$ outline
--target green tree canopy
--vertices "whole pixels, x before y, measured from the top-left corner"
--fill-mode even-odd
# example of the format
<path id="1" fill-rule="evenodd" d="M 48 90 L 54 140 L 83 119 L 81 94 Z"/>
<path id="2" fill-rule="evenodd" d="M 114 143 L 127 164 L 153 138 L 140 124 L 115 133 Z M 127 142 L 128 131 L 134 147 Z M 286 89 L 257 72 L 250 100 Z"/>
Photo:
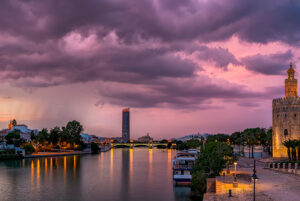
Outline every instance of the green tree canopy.
<path id="1" fill-rule="evenodd" d="M 66 126 L 63 130 L 63 133 L 68 137 L 68 141 L 73 144 L 74 143 L 79 144 L 81 139 L 81 135 L 79 135 L 83 132 L 83 128 L 82 126 L 78 121 L 74 120 L 69 122 L 68 122 Z"/>
<path id="2" fill-rule="evenodd" d="M 50 130 L 49 141 L 50 142 L 54 145 L 56 145 L 58 142 L 60 138 L 61 132 L 60 128 L 56 126 L 57 127 L 55 127 Z"/>
<path id="3" fill-rule="evenodd" d="M 20 140 L 20 132 L 17 130 L 14 131 L 9 133 L 5 136 L 6 141 L 7 139 L 7 144 L 14 144 L 18 141 Z"/>
<path id="4" fill-rule="evenodd" d="M 197 160 L 197 164 L 195 170 L 202 170 L 208 175 L 214 177 L 218 175 L 225 168 L 225 164 L 230 162 L 229 161 L 232 159 L 233 155 L 233 148 L 229 145 L 227 143 L 221 142 L 209 142 L 205 144 L 205 147 Z"/>
<path id="5" fill-rule="evenodd" d="M 36 137 L 37 141 L 42 144 L 43 144 L 47 141 L 48 141 L 49 136 L 48 131 L 46 128 L 43 128 L 38 134 Z"/>

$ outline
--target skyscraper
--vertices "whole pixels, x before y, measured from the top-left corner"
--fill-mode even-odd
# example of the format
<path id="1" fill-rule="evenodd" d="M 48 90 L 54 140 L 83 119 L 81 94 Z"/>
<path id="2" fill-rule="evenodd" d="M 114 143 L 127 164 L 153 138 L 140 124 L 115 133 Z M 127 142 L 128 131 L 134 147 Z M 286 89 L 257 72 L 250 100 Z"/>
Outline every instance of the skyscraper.
<path id="1" fill-rule="evenodd" d="M 125 142 L 128 142 L 126 141 L 130 140 L 130 115 L 129 108 L 124 108 L 122 112 L 122 137 Z"/>

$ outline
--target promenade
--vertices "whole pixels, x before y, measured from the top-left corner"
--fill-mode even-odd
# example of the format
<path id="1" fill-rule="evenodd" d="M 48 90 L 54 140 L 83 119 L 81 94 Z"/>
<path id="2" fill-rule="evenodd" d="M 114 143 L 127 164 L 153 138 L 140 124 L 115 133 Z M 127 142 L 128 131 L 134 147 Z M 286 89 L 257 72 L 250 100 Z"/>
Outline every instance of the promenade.
<path id="1" fill-rule="evenodd" d="M 298 175 L 277 171 L 270 169 L 264 169 L 264 163 L 257 161 L 257 165 L 256 167 L 257 171 L 257 175 L 259 179 L 256 185 L 256 200 L 261 201 L 300 201 L 300 175 Z M 238 162 L 238 168 L 237 175 L 244 175 L 243 177 L 239 176 L 238 177 L 239 188 L 233 188 L 232 185 L 233 175 L 227 176 L 225 180 L 230 180 L 230 182 L 222 182 L 222 178 L 219 178 L 221 182 L 217 183 L 217 194 L 205 194 L 204 201 L 230 200 L 233 201 L 247 201 L 253 200 L 253 183 L 250 178 L 253 173 L 253 160 L 246 158 L 241 158 Z M 233 197 L 228 197 L 228 192 L 231 188 Z"/>

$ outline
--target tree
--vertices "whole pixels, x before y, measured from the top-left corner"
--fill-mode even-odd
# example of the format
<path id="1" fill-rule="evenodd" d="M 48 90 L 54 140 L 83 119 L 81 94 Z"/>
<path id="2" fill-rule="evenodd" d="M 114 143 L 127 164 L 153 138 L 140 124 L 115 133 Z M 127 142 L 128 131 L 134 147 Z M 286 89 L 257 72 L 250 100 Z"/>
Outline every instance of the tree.
<path id="1" fill-rule="evenodd" d="M 97 144 L 93 142 L 91 144 L 91 148 L 92 154 L 95 154 L 99 153 L 100 149 L 101 150 L 98 145 L 99 144 Z"/>
<path id="2" fill-rule="evenodd" d="M 296 161 L 297 159 L 296 153 L 296 149 L 298 142 L 298 140 L 291 140 L 291 144 L 292 154 L 292 160 Z"/>
<path id="3" fill-rule="evenodd" d="M 81 140 L 81 135 L 79 135 L 83 132 L 83 128 L 82 126 L 78 121 L 74 120 L 72 121 L 67 123 L 66 128 L 65 126 L 64 131 L 68 139 L 67 141 L 73 145 L 75 144 L 79 144 Z"/>
<path id="4" fill-rule="evenodd" d="M 227 143 L 221 142 L 209 142 L 205 144 L 205 148 L 201 153 L 198 159 L 197 158 L 196 166 L 195 170 L 202 170 L 207 174 L 213 177 L 218 176 L 221 171 L 225 168 L 225 164 L 227 163 L 228 164 L 232 158 L 233 156 L 233 148 L 229 145 Z"/>
<path id="5" fill-rule="evenodd" d="M 44 145 L 46 141 L 48 141 L 49 136 L 48 131 L 46 128 L 43 128 L 38 134 L 36 138 L 37 138 L 37 140 L 40 144 Z"/>
<path id="6" fill-rule="evenodd" d="M 189 149 L 194 149 L 200 146 L 201 145 L 200 141 L 191 139 L 192 140 L 188 140 L 186 143 L 186 147 Z"/>
<path id="7" fill-rule="evenodd" d="M 16 130 L 15 131 L 8 133 L 5 137 L 6 141 L 7 139 L 7 144 L 10 144 L 19 145 L 20 136 L 20 132 Z"/>
<path id="8" fill-rule="evenodd" d="M 25 149 L 26 154 L 31 154 L 36 151 L 35 150 L 34 146 L 32 144 L 28 144 L 24 146 L 24 151 Z"/>
<path id="9" fill-rule="evenodd" d="M 241 132 L 235 132 L 231 134 L 230 137 L 230 142 L 234 145 L 240 145 L 241 143 L 241 139 L 240 141 L 241 137 Z"/>
<path id="10" fill-rule="evenodd" d="M 58 142 L 60 137 L 61 132 L 60 128 L 56 126 L 57 127 L 55 127 L 50 130 L 49 140 L 50 144 L 51 142 L 54 146 L 57 145 Z"/>
<path id="11" fill-rule="evenodd" d="M 167 143 L 169 142 L 165 139 L 164 139 L 159 142 L 161 143 Z"/>
<path id="12" fill-rule="evenodd" d="M 287 140 L 283 142 L 283 145 L 287 148 L 287 152 L 289 160 L 291 160 L 291 153 L 292 141 L 291 140 Z"/>
<path id="13" fill-rule="evenodd" d="M 255 142 L 256 139 L 254 133 L 252 129 L 245 129 L 242 134 L 242 136 L 246 144 L 246 146 L 247 144 L 249 149 L 249 153 L 248 155 L 250 159 L 250 155 L 252 149 L 252 156 L 251 154 L 252 159 L 254 157 L 253 153 L 253 149 Z"/>
<path id="14" fill-rule="evenodd" d="M 300 140 L 298 140 L 296 144 L 297 145 L 298 157 L 298 161 L 300 161 Z"/>
<path id="15" fill-rule="evenodd" d="M 195 171 L 192 173 L 191 188 L 191 189 L 193 193 L 194 197 L 201 197 L 201 200 L 204 193 L 206 193 L 206 173 L 200 170 L 199 171 Z"/>
<path id="16" fill-rule="evenodd" d="M 34 141 L 32 142 L 36 141 L 36 136 L 32 130 L 30 137 L 31 141 Z"/>
<path id="17" fill-rule="evenodd" d="M 230 142 L 230 136 L 226 134 L 218 134 L 214 135 L 209 135 L 207 138 L 207 142 L 217 142 L 215 141 L 222 142 L 228 142 L 228 139 Z"/>
<path id="18" fill-rule="evenodd" d="M 268 153 L 271 154 L 272 139 L 272 127 L 271 127 L 267 130 L 266 137 L 266 145 Z"/>

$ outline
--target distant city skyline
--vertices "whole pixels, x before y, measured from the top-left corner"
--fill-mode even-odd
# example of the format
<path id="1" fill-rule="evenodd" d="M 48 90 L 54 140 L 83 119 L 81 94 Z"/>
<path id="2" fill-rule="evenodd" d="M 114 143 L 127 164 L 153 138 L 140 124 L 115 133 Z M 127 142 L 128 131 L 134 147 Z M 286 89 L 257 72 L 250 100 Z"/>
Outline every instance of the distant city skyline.
<path id="1" fill-rule="evenodd" d="M 121 137 L 122 117 L 119 112 L 125 107 L 131 107 L 131 138 L 137 138 L 148 133 L 155 139 L 178 137 L 193 133 L 229 133 L 251 127 L 270 127 L 272 123 L 272 99 L 284 96 L 284 82 L 286 71 L 291 61 L 295 67 L 296 72 L 300 72 L 300 51 L 299 47 L 300 35 L 300 5 L 297 1 L 271 0 L 246 2 L 234 0 L 224 1 L 214 0 L 162 1 L 142 0 L 138 3 L 134 0 L 124 0 L 66 1 L 59 3 L 51 0 L 37 1 L 11 1 L 3 0 L 0 5 L 0 128 L 6 128 L 9 121 L 14 118 L 30 127 L 39 129 L 65 125 L 68 121 L 77 120 L 84 126 L 84 132 L 109 137 Z"/>

